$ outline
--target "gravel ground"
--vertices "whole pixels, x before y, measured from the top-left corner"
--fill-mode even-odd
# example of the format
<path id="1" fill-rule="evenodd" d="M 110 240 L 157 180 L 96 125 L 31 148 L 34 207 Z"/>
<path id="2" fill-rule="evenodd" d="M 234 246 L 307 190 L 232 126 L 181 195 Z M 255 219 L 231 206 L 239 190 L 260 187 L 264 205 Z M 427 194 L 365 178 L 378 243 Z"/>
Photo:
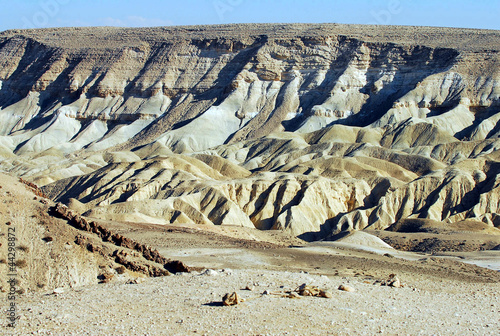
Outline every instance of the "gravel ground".
<path id="1" fill-rule="evenodd" d="M 499 335 L 500 299 L 498 295 L 500 288 L 499 283 L 481 284 L 444 280 L 401 279 L 405 286 L 399 289 L 375 284 L 373 280 L 297 273 L 259 270 L 225 270 L 184 274 L 160 278 L 148 279 L 138 285 L 119 282 L 65 290 L 62 294 L 29 294 L 19 298 L 18 305 L 20 316 L 19 323 L 15 329 L 3 327 L 2 333 L 16 335 L 244 335 L 370 335 L 376 334 L 391 335 Z M 315 285 L 332 293 L 332 298 L 302 297 L 295 299 L 286 298 L 280 295 L 304 283 Z M 220 304 L 223 294 L 236 291 L 247 301 L 235 306 L 227 307 Z M 342 283 L 352 286 L 356 291 L 348 292 L 337 290 Z M 253 291 L 243 289 L 247 286 L 254 286 Z M 266 290 L 271 294 L 263 295 Z"/>

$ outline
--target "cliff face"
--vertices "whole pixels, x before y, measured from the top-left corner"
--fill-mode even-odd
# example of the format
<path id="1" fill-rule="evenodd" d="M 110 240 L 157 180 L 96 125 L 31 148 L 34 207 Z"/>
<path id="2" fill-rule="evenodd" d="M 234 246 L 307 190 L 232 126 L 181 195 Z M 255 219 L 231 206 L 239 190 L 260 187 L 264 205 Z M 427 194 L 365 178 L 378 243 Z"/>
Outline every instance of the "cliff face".
<path id="1" fill-rule="evenodd" d="M 499 32 L 429 28 L 325 25 L 246 25 L 139 29 L 100 28 L 54 29 L 0 33 L 0 154 L 3 168 L 47 186 L 60 199 L 76 198 L 101 217 L 133 212 L 157 222 L 186 221 L 286 229 L 296 233 L 335 231 L 344 228 L 385 227 L 402 218 L 416 215 L 440 220 L 476 218 L 495 226 L 492 214 L 498 211 L 498 202 L 480 200 L 495 188 L 500 112 Z M 132 210 L 131 203 L 154 198 L 159 205 Z M 421 207 L 408 199 L 428 199 Z M 486 179 L 475 183 L 478 173 Z M 61 190 L 61 186 L 70 184 L 73 188 Z"/>

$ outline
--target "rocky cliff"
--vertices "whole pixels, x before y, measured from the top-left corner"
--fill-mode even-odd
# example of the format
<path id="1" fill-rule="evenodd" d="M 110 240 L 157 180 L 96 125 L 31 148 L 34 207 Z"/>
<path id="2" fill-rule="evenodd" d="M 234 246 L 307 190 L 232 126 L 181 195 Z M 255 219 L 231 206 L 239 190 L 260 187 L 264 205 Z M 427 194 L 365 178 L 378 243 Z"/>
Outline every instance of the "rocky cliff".
<path id="1" fill-rule="evenodd" d="M 94 217 L 162 223 L 177 222 L 242 225 L 262 229 L 281 229 L 317 239 L 342 230 L 387 227 L 404 218 L 427 218 L 450 223 L 470 219 L 485 222 L 493 228 L 499 226 L 500 67 L 500 32 L 460 29 L 329 25 L 231 25 L 225 26 L 133 29 L 115 28 L 87 28 L 8 31 L 0 34 L 0 150 L 1 168 L 36 182 L 58 200 L 79 205 Z"/>

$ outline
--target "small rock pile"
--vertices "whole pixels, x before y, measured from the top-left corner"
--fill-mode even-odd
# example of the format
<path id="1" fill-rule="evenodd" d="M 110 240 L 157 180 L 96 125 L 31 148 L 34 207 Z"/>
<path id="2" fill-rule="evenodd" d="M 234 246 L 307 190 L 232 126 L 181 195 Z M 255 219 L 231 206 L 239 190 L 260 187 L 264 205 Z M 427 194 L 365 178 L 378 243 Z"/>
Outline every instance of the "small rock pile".
<path id="1" fill-rule="evenodd" d="M 290 294 L 294 292 L 301 296 L 314 296 L 319 297 L 330 298 L 333 296 L 330 292 L 322 290 L 315 286 L 311 286 L 306 284 L 303 284 L 300 286 L 292 292 Z"/>
<path id="2" fill-rule="evenodd" d="M 397 274 L 390 274 L 388 278 L 381 283 L 382 286 L 387 286 L 391 287 L 398 288 L 404 287 L 404 283 L 403 285 L 400 280 L 396 275 Z"/>
<path id="3" fill-rule="evenodd" d="M 236 305 L 240 303 L 246 301 L 240 297 L 238 293 L 234 292 L 233 293 L 229 293 L 225 294 L 222 300 L 222 304 L 225 306 L 231 306 Z"/>
<path id="4" fill-rule="evenodd" d="M 350 292 L 354 292 L 356 291 L 352 286 L 341 284 L 343 285 L 340 285 L 338 289 L 342 291 Z"/>
<path id="5" fill-rule="evenodd" d="M 308 285 L 304 283 L 292 291 L 278 292 L 273 293 L 267 290 L 262 293 L 262 295 L 277 295 L 281 297 L 296 299 L 294 298 L 307 297 L 309 296 L 314 297 L 332 298 L 331 292 L 321 289 L 316 286 Z M 228 293 L 223 296 L 222 301 L 222 306 L 233 306 L 245 301 L 245 299 L 241 298 L 238 293 L 234 292 L 232 293 Z M 251 286 L 246 286 L 245 290 L 253 291 L 255 287 Z"/>

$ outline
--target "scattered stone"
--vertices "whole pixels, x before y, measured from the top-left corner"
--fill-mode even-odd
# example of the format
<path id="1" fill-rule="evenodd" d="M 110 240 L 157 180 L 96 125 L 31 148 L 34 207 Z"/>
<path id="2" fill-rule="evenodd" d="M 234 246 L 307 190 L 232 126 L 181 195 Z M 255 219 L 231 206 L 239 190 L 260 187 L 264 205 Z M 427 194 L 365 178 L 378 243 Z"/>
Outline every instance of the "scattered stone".
<path id="1" fill-rule="evenodd" d="M 127 284 L 140 284 L 144 282 L 145 280 L 145 278 L 139 277 L 138 278 L 132 279 L 127 282 Z"/>
<path id="2" fill-rule="evenodd" d="M 84 246 L 86 243 L 86 238 L 80 235 L 78 235 L 75 239 L 75 244 L 82 246 Z M 52 236 L 51 238 L 53 239 Z M 51 241 L 53 240 L 48 240 Z"/>
<path id="3" fill-rule="evenodd" d="M 245 290 L 252 291 L 256 288 L 253 286 L 247 285 L 244 289 Z"/>
<path id="4" fill-rule="evenodd" d="M 403 287 L 400 280 L 396 275 L 397 274 L 390 274 L 388 279 L 382 282 L 383 287 L 384 286 L 388 286 L 396 288 L 400 288 Z"/>
<path id="5" fill-rule="evenodd" d="M 65 289 L 63 288 L 57 288 L 53 290 L 52 294 L 56 294 L 55 295 L 64 293 L 65 291 Z"/>
<path id="6" fill-rule="evenodd" d="M 211 269 L 207 269 L 199 275 L 204 276 L 217 276 L 219 273 L 216 271 Z"/>
<path id="7" fill-rule="evenodd" d="M 118 267 L 114 270 L 118 273 L 116 274 L 120 274 L 120 275 L 125 273 L 126 272 L 126 268 L 122 265 Z"/>
<path id="8" fill-rule="evenodd" d="M 332 298 L 332 294 L 330 292 L 321 290 L 319 294 L 320 297 L 328 298 Z"/>
<path id="9" fill-rule="evenodd" d="M 229 293 L 225 294 L 222 300 L 223 305 L 226 306 L 231 306 L 236 305 L 245 301 L 235 292 L 231 293 L 232 294 Z"/>
<path id="10" fill-rule="evenodd" d="M 261 294 L 264 295 L 270 295 L 271 293 L 267 290 L 266 290 Z"/>
<path id="11" fill-rule="evenodd" d="M 291 295 L 297 294 L 301 296 L 312 296 L 319 297 L 330 298 L 332 297 L 331 293 L 327 292 L 328 291 L 321 290 L 316 286 L 311 286 L 304 283 L 292 292 L 291 292 L 288 297 L 292 297 Z"/>
<path id="12" fill-rule="evenodd" d="M 300 295 L 296 292 L 291 292 L 287 294 L 286 297 L 294 299 L 296 299 L 300 298 Z"/>
<path id="13" fill-rule="evenodd" d="M 301 284 L 303 285 L 299 286 L 297 290 L 296 290 L 300 296 L 319 296 L 320 292 L 320 290 L 318 287 L 314 286 L 309 286 L 305 284 Z"/>
<path id="14" fill-rule="evenodd" d="M 343 285 L 340 285 L 338 289 L 342 291 L 351 292 L 355 292 L 356 290 L 352 287 L 351 286 L 342 284 Z"/>
<path id="15" fill-rule="evenodd" d="M 401 286 L 400 280 L 397 278 L 392 282 L 391 282 L 389 286 L 397 288 L 400 288 Z"/>
<path id="16" fill-rule="evenodd" d="M 181 261 L 175 260 L 169 262 L 164 265 L 165 269 L 172 273 L 188 273 L 190 272 L 190 268 L 185 264 Z"/>
<path id="17" fill-rule="evenodd" d="M 104 273 L 97 277 L 101 280 L 100 283 L 108 283 L 113 279 L 114 275 L 115 274 L 108 273 Z"/>

